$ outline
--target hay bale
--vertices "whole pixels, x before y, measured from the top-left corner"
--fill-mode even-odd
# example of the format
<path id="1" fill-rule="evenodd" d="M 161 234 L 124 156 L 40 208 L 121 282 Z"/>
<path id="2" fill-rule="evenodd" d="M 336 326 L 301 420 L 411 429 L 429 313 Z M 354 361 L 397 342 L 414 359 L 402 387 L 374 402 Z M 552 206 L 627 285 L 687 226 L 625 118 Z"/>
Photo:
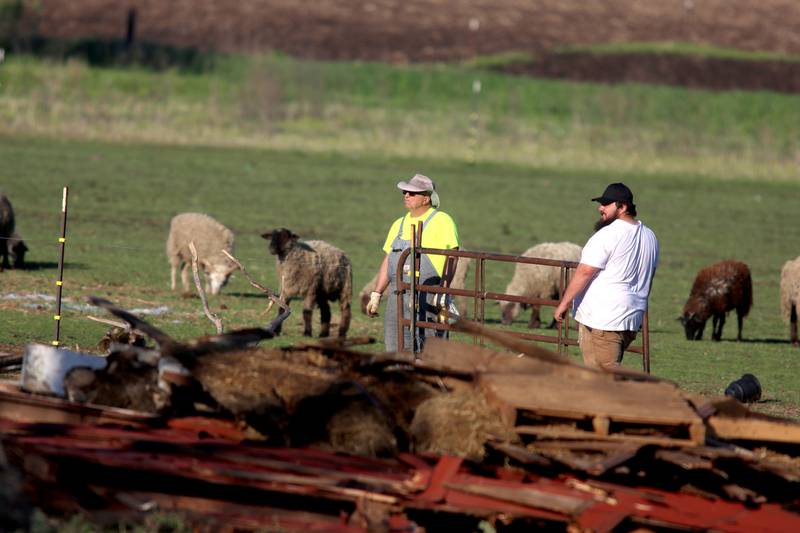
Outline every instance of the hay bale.
<path id="1" fill-rule="evenodd" d="M 408 441 L 407 437 L 410 433 L 410 426 L 416 411 L 421 403 L 442 392 L 428 383 L 422 380 L 416 375 L 403 372 L 385 372 L 379 376 L 371 376 L 362 380 L 367 390 L 394 418 L 394 423 L 401 431 L 402 435 L 406 436 L 405 441 L 399 445 L 405 452 L 408 447 Z"/>
<path id="2" fill-rule="evenodd" d="M 288 431 L 290 445 L 300 447 L 310 445 L 340 452 L 371 457 L 393 456 L 399 452 L 392 414 L 358 382 L 344 380 L 334 384 L 322 394 L 305 398 L 301 401 L 291 419 Z"/>
<path id="3" fill-rule="evenodd" d="M 326 426 L 328 437 L 323 446 L 338 452 L 370 457 L 392 457 L 398 454 L 397 439 L 385 413 L 379 408 L 363 399 L 360 399 L 349 403 L 332 415 Z"/>
<path id="4" fill-rule="evenodd" d="M 473 391 L 437 395 L 420 404 L 411 424 L 412 451 L 416 453 L 431 453 L 461 456 L 474 461 L 482 461 L 486 455 L 485 444 L 491 438 L 510 441 L 515 441 L 517 437 L 512 428 L 504 424 L 499 413 L 489 405 L 479 392 Z"/>

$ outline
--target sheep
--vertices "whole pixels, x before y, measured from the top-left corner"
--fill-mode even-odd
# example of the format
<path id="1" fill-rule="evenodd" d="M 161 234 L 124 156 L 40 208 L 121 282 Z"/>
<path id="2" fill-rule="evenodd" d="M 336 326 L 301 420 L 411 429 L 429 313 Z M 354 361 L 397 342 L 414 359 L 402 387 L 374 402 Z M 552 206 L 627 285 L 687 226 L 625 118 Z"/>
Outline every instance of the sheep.
<path id="1" fill-rule="evenodd" d="M 531 298 L 548 299 L 558 300 L 561 296 L 560 287 L 560 268 L 552 266 L 518 263 L 511 281 L 504 290 L 506 294 Z M 522 256 L 529 257 L 567 261 L 579 261 L 583 247 L 570 242 L 545 242 L 532 247 L 525 251 Z M 510 325 L 518 314 L 521 308 L 526 309 L 528 305 L 515 302 L 502 302 L 500 305 L 503 325 Z M 537 328 L 541 327 L 540 314 L 540 306 L 533 304 L 528 328 Z M 548 327 L 555 328 L 555 320 Z"/>
<path id="2" fill-rule="evenodd" d="M 9 255 L 9 243 L 15 230 L 15 221 L 14 212 L 10 201 L 4 193 L 0 193 L 0 241 L 3 241 L 0 247 L 0 255 L 2 255 L 2 262 L 0 265 L 0 271 L 10 268 Z"/>
<path id="3" fill-rule="evenodd" d="M 466 287 L 466 283 L 469 267 L 472 261 L 470 258 L 463 257 L 459 257 L 456 265 L 456 269 L 450 284 L 450 288 L 463 289 Z M 369 301 L 371 292 L 375 290 L 377 283 L 378 274 L 376 273 L 370 281 L 365 284 L 359 293 L 359 297 L 362 314 L 367 314 L 366 306 Z M 466 297 L 457 296 L 455 299 L 459 313 L 463 316 L 466 310 Z"/>
<path id="4" fill-rule="evenodd" d="M 171 291 L 176 289 L 176 270 L 181 267 L 181 277 L 184 293 L 189 294 L 189 271 L 192 259 L 189 243 L 194 242 L 198 257 L 198 265 L 205 274 L 206 278 L 205 290 L 213 295 L 219 294 L 220 290 L 228 281 L 231 274 L 237 267 L 223 252 L 233 253 L 234 241 L 234 233 L 210 216 L 199 213 L 182 213 L 172 218 L 166 246 L 166 252 L 171 268 Z"/>
<path id="5" fill-rule="evenodd" d="M 15 231 L 6 242 L 8 255 L 13 262 L 13 267 L 16 269 L 21 269 L 25 268 L 25 262 L 24 260 L 25 254 L 29 249 L 20 235 Z"/>
<path id="6" fill-rule="evenodd" d="M 301 241 L 297 235 L 285 228 L 279 228 L 260 235 L 269 242 L 269 250 L 276 258 L 276 270 L 280 284 L 280 300 L 286 303 L 297 296 L 303 298 L 304 336 L 312 336 L 311 318 L 314 305 L 318 305 L 320 310 L 320 337 L 327 337 L 330 333 L 331 310 L 328 302 L 338 300 L 340 304 L 341 316 L 338 333 L 339 338 L 345 337 L 349 328 L 351 316 L 352 284 L 352 265 L 343 251 L 323 241 L 315 240 Z"/>
<path id="7" fill-rule="evenodd" d="M 798 339 L 798 308 L 800 305 L 800 256 L 795 259 L 788 261 L 784 264 L 781 271 L 780 292 L 781 308 L 784 320 L 790 322 L 790 340 L 793 346 L 800 346 L 800 342 Z"/>
<path id="8" fill-rule="evenodd" d="M 741 341 L 743 318 L 748 314 L 752 304 L 752 282 L 750 270 L 745 263 L 728 260 L 711 265 L 700 270 L 695 279 L 688 299 L 679 318 L 684 327 L 687 340 L 701 340 L 706 321 L 713 316 L 712 327 L 712 340 L 720 341 L 727 312 L 736 308 L 738 327 L 737 341 Z"/>

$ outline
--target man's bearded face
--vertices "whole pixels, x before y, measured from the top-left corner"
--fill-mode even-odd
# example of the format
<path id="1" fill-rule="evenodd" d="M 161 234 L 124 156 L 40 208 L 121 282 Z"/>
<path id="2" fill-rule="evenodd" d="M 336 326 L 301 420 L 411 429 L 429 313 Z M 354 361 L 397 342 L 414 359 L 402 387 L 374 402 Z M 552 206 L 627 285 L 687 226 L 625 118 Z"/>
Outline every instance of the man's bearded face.
<path id="1" fill-rule="evenodd" d="M 594 225 L 594 231 L 596 232 L 614 222 L 620 216 L 620 208 L 613 202 L 606 205 L 600 205 L 598 209 L 600 213 L 600 219 L 597 220 Z"/>

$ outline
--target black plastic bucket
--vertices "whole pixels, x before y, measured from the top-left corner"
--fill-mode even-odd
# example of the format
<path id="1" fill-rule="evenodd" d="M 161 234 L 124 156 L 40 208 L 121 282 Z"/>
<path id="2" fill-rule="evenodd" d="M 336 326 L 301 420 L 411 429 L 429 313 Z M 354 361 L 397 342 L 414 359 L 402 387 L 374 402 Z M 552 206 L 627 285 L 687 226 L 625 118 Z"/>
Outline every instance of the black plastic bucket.
<path id="1" fill-rule="evenodd" d="M 748 373 L 743 375 L 740 379 L 734 381 L 729 384 L 725 391 L 725 396 L 731 396 L 744 403 L 748 403 L 757 402 L 761 396 L 761 386 L 757 378 L 753 375 Z"/>

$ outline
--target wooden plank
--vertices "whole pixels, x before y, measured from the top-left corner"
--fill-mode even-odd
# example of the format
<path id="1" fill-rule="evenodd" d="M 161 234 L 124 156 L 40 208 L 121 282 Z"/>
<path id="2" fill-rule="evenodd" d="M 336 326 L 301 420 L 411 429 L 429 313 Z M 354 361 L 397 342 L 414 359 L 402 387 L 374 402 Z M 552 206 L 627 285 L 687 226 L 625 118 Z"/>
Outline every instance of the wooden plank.
<path id="1" fill-rule="evenodd" d="M 480 388 L 493 400 L 541 415 L 572 419 L 583 419 L 587 417 L 607 417 L 612 421 L 682 425 L 702 423 L 700 419 L 672 385 L 663 383 L 613 380 L 613 376 L 598 374 L 584 374 L 580 380 L 560 379 L 559 374 L 543 375 L 487 374 L 479 377 Z"/>
<path id="2" fill-rule="evenodd" d="M 580 440 L 565 439 L 561 440 L 538 440 L 531 445 L 535 450 L 558 450 L 604 452 L 618 452 L 630 448 L 633 444 L 623 441 L 599 440 Z"/>
<path id="3" fill-rule="evenodd" d="M 735 418 L 715 415 L 708 418 L 707 423 L 716 436 L 723 439 L 793 443 L 800 444 L 800 424 L 772 419 L 750 417 Z"/>
<path id="4" fill-rule="evenodd" d="M 626 442 L 614 443 L 616 447 L 606 450 L 596 450 L 589 444 L 575 447 L 564 441 L 559 442 L 560 448 L 547 445 L 543 446 L 538 441 L 532 445 L 533 451 L 576 470 L 580 470 L 593 475 L 600 475 L 612 468 L 624 463 L 636 455 L 642 445 Z M 550 442 L 546 444 L 554 444 Z"/>
<path id="5" fill-rule="evenodd" d="M 632 442 L 637 443 L 670 446 L 694 446 L 697 444 L 690 440 L 663 437 L 636 435 L 614 434 L 603 436 L 595 433 L 566 426 L 518 426 L 513 429 L 520 435 L 533 435 L 539 438 L 554 439 L 588 439 Z"/>
<path id="6" fill-rule="evenodd" d="M 550 372 L 549 364 L 544 366 L 542 361 L 528 357 L 522 357 L 510 352 L 501 352 L 483 347 L 433 337 L 426 340 L 424 350 L 415 366 L 422 368 L 448 372 L 457 372 L 465 374 L 475 374 L 485 372 L 537 373 Z"/>
<path id="7" fill-rule="evenodd" d="M 602 435 L 608 435 L 610 427 L 610 421 L 608 417 L 604 416 L 595 416 L 592 420 L 592 425 L 595 433 Z"/>
<path id="8" fill-rule="evenodd" d="M 553 463 L 548 459 L 541 455 L 533 452 L 522 446 L 501 442 L 497 443 L 493 442 L 489 442 L 487 445 L 507 455 L 523 464 L 530 465 L 545 466 L 549 466 Z"/>
<path id="9" fill-rule="evenodd" d="M 686 470 L 709 470 L 713 468 L 713 462 L 706 458 L 682 451 L 670 450 L 657 450 L 655 453 L 655 458 L 665 461 L 680 467 Z"/>

